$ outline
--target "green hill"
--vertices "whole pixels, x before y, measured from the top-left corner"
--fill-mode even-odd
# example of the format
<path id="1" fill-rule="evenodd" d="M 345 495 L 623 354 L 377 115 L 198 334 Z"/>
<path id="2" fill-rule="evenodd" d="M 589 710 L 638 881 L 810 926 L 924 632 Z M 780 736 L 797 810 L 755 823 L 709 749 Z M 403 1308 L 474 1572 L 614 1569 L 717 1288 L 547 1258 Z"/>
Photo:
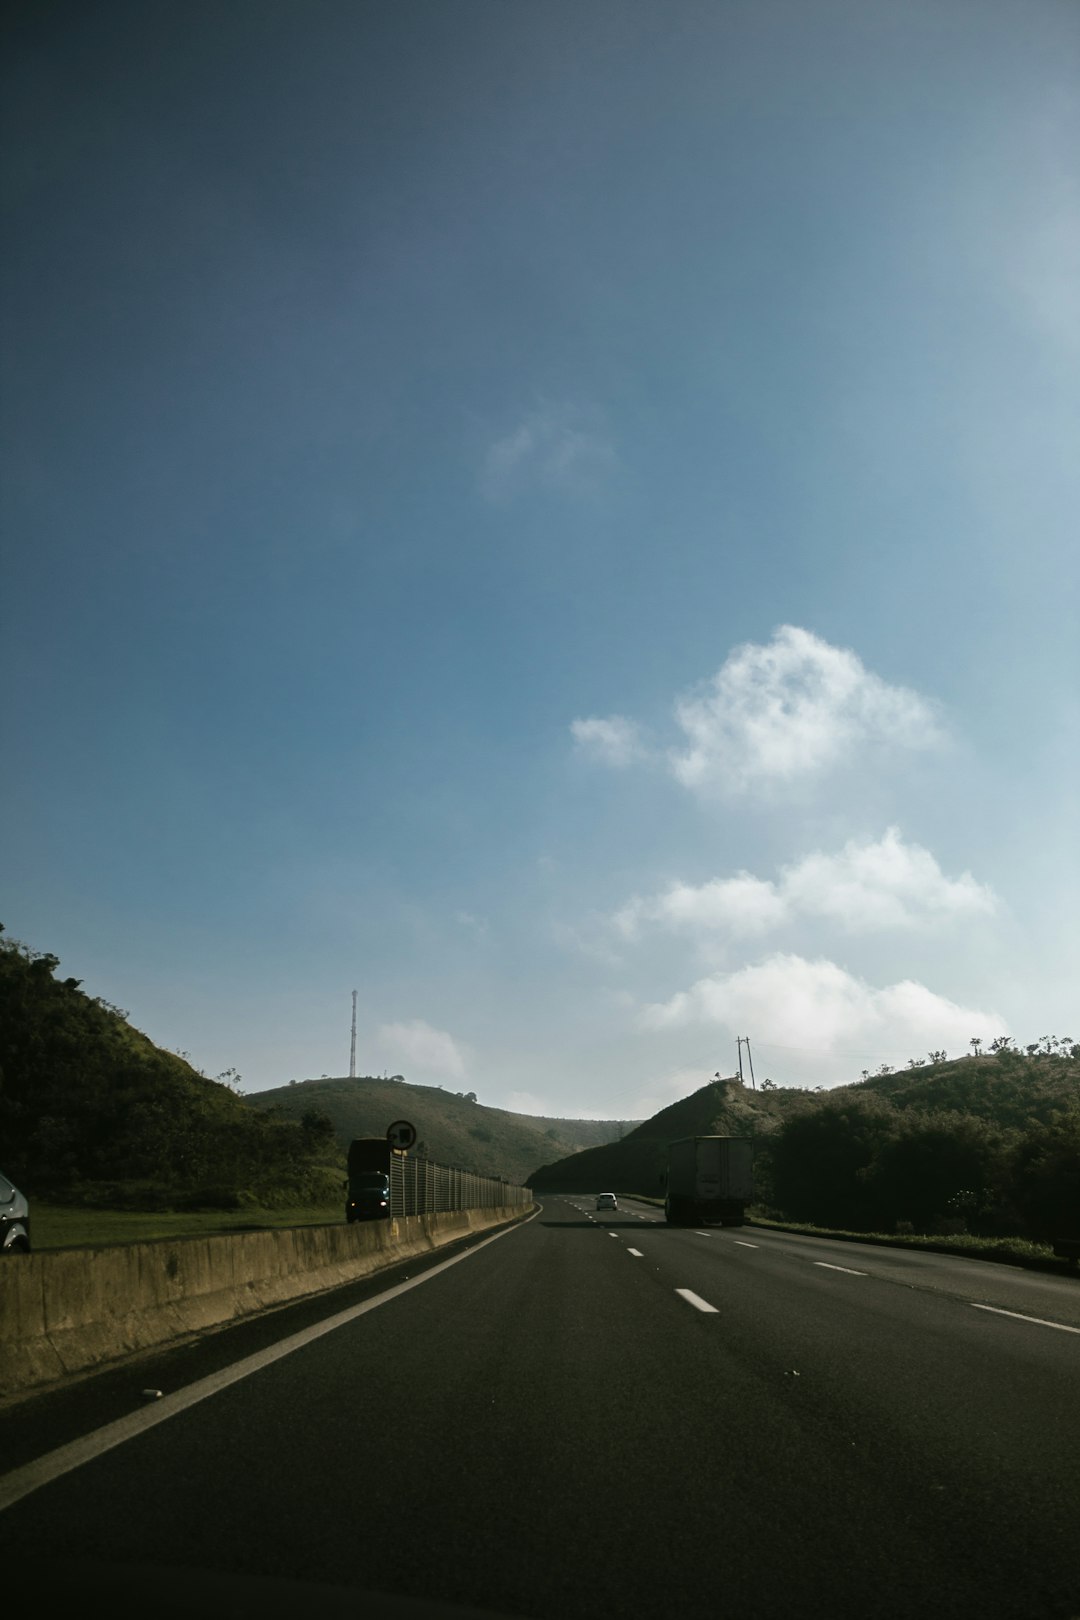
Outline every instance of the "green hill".
<path id="1" fill-rule="evenodd" d="M 746 1135 L 755 1138 L 755 1178 L 759 1206 L 788 1219 L 865 1231 L 894 1229 L 1034 1238 L 1080 1235 L 1080 1046 L 1067 1040 L 1022 1052 L 1007 1050 L 881 1074 L 824 1093 L 775 1088 L 749 1091 L 735 1079 L 711 1083 L 656 1115 L 618 1141 L 544 1164 L 530 1180 L 536 1192 L 613 1190 L 659 1196 L 668 1143 L 682 1136 L 712 1134 Z"/>
<path id="2" fill-rule="evenodd" d="M 439 1163 L 458 1166 L 522 1184 L 540 1162 L 554 1154 L 562 1156 L 585 1147 L 611 1142 L 625 1126 L 624 1122 L 547 1118 L 523 1115 L 483 1105 L 466 1095 L 409 1083 L 401 1079 L 357 1078 L 312 1079 L 252 1095 L 245 1099 L 254 1110 L 277 1109 L 298 1118 L 313 1110 L 330 1119 L 343 1153 L 352 1137 L 384 1134 L 390 1122 L 403 1117 L 416 1126 L 419 1144 Z"/>
<path id="3" fill-rule="evenodd" d="M 528 1182 L 536 1191 L 566 1191 L 585 1192 L 605 1189 L 620 1192 L 638 1192 L 653 1196 L 662 1195 L 660 1175 L 666 1164 L 668 1143 L 681 1137 L 715 1134 L 755 1136 L 776 1129 L 783 1108 L 780 1099 L 790 1094 L 778 1091 L 752 1092 L 734 1078 L 714 1081 L 668 1107 L 626 1134 L 623 1139 L 582 1151 L 538 1168 Z"/>
<path id="4" fill-rule="evenodd" d="M 33 1196 L 119 1208 L 234 1207 L 246 1200 L 275 1204 L 317 1202 L 340 1195 L 341 1172 L 324 1161 L 336 1157 L 332 1128 L 313 1111 L 304 1119 L 255 1113 L 224 1083 L 206 1077 L 129 1025 L 123 1011 L 84 993 L 74 978 L 56 979 L 57 958 L 0 937 L 0 1134 L 4 1171 Z"/>

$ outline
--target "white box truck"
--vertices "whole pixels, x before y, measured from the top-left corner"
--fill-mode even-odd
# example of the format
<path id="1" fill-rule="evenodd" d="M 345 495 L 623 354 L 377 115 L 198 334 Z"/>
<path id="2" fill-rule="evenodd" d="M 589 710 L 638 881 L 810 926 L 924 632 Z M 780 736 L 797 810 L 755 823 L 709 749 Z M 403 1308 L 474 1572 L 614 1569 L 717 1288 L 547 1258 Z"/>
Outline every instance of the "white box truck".
<path id="1" fill-rule="evenodd" d="M 746 1209 L 753 1199 L 753 1144 L 750 1138 L 715 1136 L 683 1138 L 669 1144 L 665 1191 L 665 1218 L 670 1225 L 718 1221 L 725 1225 L 743 1225 Z"/>

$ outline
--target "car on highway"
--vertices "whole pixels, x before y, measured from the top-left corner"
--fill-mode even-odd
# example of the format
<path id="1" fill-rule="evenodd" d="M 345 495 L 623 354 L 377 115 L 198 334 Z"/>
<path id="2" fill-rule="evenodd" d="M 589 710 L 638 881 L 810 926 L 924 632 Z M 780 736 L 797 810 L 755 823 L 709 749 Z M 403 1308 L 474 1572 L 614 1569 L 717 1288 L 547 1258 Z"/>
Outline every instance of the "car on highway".
<path id="1" fill-rule="evenodd" d="M 604 1192 L 597 1195 L 595 1206 L 596 1210 L 618 1210 L 618 1203 L 616 1195 L 611 1192 Z"/>
<path id="2" fill-rule="evenodd" d="M 0 1171 L 0 1254 L 28 1253 L 30 1249 L 30 1220 L 28 1200 L 11 1182 L 4 1174 Z"/>

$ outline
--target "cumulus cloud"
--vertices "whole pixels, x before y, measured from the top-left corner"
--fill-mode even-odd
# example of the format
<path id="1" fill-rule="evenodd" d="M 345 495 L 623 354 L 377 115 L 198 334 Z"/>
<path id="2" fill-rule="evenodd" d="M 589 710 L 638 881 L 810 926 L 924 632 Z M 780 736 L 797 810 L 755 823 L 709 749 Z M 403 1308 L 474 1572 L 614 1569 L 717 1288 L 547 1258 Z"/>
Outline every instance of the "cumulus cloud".
<path id="1" fill-rule="evenodd" d="M 704 793 L 737 794 L 774 787 L 817 776 L 850 761 L 869 746 L 878 749 L 921 749 L 939 745 L 943 736 L 931 705 L 912 689 L 887 683 L 868 669 L 852 650 L 833 646 L 804 628 L 781 626 L 769 644 L 746 643 L 736 648 L 712 678 L 674 704 L 674 717 L 685 741 L 666 754 L 669 771 L 685 788 Z M 590 745 L 599 760 L 620 767 L 649 757 L 633 721 L 616 715 L 608 719 L 577 719 L 570 728 L 579 744 Z"/>
<path id="2" fill-rule="evenodd" d="M 618 461 L 600 412 L 578 404 L 545 402 L 523 418 L 516 426 L 493 442 L 486 453 L 480 479 L 481 492 L 492 502 L 502 503 L 534 487 L 572 495 L 589 494 L 607 480 Z"/>
<path id="3" fill-rule="evenodd" d="M 739 935 L 752 935 L 780 925 L 788 916 L 787 905 L 772 882 L 760 880 L 744 871 L 732 878 L 712 881 L 697 887 L 678 882 L 659 895 L 649 898 L 636 898 L 614 915 L 612 920 L 617 931 L 625 938 L 636 939 L 645 923 L 658 923 L 672 930 L 699 933 L 726 931 Z"/>
<path id="4" fill-rule="evenodd" d="M 895 1054 L 893 1061 L 934 1048 L 965 1050 L 972 1035 L 989 1040 L 1007 1028 L 999 1014 L 959 1005 L 912 979 L 876 988 L 831 961 L 778 953 L 754 965 L 705 977 L 667 1001 L 648 1005 L 640 1012 L 640 1026 L 647 1031 L 668 1032 L 698 1026 L 726 1029 L 730 1037 L 749 1028 L 762 1032 L 762 1042 L 820 1054 L 845 1054 L 856 1048 Z"/>
<path id="5" fill-rule="evenodd" d="M 644 758 L 647 752 L 636 723 L 617 715 L 605 718 L 577 719 L 571 724 L 571 732 L 579 748 L 604 763 L 617 768 L 623 768 Z"/>
<path id="6" fill-rule="evenodd" d="M 921 748 L 937 742 L 939 734 L 930 706 L 912 690 L 888 684 L 868 670 L 853 651 L 833 646 L 805 629 L 782 625 L 769 645 L 745 644 L 735 649 L 715 676 L 696 693 L 677 702 L 675 716 L 688 745 L 671 753 L 671 769 L 678 780 L 691 789 L 714 785 L 732 791 L 817 774 L 837 765 L 865 743 L 886 743 L 892 747 Z"/>
<path id="7" fill-rule="evenodd" d="M 994 891 L 965 872 L 957 878 L 946 877 L 932 853 L 917 844 L 905 843 L 897 826 L 888 828 L 881 840 L 869 841 L 849 840 L 838 854 L 815 852 L 782 869 L 777 880 L 762 880 L 746 872 L 696 886 L 678 882 L 656 896 L 633 899 L 611 918 L 615 930 L 625 939 L 637 938 L 647 923 L 694 934 L 724 933 L 739 937 L 752 936 L 806 917 L 834 921 L 851 933 L 918 927 L 952 919 L 991 915 L 998 905 Z"/>
<path id="8" fill-rule="evenodd" d="M 834 919 L 853 932 L 913 926 L 954 917 L 990 915 L 998 903 L 991 887 L 977 882 L 966 870 L 957 878 L 946 878 L 934 856 L 922 846 L 904 843 L 898 827 L 890 827 L 879 841 L 862 843 L 851 839 L 837 855 L 814 853 L 782 871 L 781 887 L 785 901 L 793 911 Z"/>
<path id="9" fill-rule="evenodd" d="M 421 1019 L 405 1023 L 392 1023 L 381 1026 L 378 1032 L 379 1045 L 402 1072 L 418 1071 L 425 1076 L 461 1079 L 465 1077 L 466 1065 L 463 1051 L 449 1033 L 434 1028 Z"/>

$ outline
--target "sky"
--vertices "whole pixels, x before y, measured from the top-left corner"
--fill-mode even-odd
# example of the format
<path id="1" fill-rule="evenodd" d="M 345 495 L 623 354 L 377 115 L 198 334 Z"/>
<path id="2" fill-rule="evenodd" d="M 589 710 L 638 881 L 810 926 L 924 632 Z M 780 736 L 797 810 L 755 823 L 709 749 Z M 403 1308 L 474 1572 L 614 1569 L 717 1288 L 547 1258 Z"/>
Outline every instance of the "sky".
<path id="1" fill-rule="evenodd" d="M 352 991 L 357 991 L 357 1070 L 475 1093 L 488 1105 L 567 1117 L 642 1118 L 735 1067 L 746 1036 L 757 1082 L 825 1088 L 979 1039 L 1079 1035 L 1080 7 L 1062 0 L 227 0 L 43 3 L 7 7 L 3 75 L 2 536 L 4 927 L 211 1076 L 235 1069 L 246 1092 L 348 1070 Z"/>

